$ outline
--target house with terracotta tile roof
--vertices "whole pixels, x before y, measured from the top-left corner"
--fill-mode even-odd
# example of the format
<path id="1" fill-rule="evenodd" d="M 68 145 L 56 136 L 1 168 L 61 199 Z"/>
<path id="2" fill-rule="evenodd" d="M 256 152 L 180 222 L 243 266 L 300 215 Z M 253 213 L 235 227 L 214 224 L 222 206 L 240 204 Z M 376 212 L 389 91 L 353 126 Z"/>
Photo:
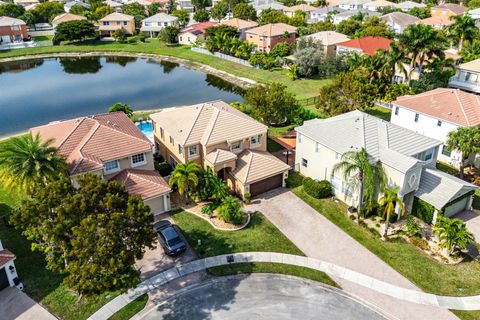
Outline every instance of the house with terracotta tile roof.
<path id="1" fill-rule="evenodd" d="M 428 25 L 437 30 L 441 30 L 455 22 L 450 18 L 452 16 L 431 16 L 433 17 L 426 18 L 419 21 L 420 24 Z"/>
<path id="2" fill-rule="evenodd" d="M 467 11 L 466 7 L 459 4 L 451 3 L 444 3 L 442 4 L 441 4 L 431 8 L 431 13 L 432 17 L 451 16 L 462 16 Z"/>
<path id="3" fill-rule="evenodd" d="M 126 190 L 129 194 L 141 196 L 154 214 L 162 213 L 171 209 L 169 195 L 171 190 L 168 184 L 154 169 L 153 155 L 154 151 L 154 145 L 146 136 L 142 134 L 132 121 L 122 112 L 116 112 L 49 123 L 49 124 L 33 128 L 30 131 L 33 136 L 39 134 L 42 140 L 53 139 L 53 146 L 58 148 L 60 154 L 64 156 L 68 165 L 68 172 L 75 186 L 77 177 L 87 172 L 100 175 L 106 179 L 113 179 L 125 184 Z"/>
<path id="4" fill-rule="evenodd" d="M 480 125 L 480 99 L 478 95 L 466 92 L 458 89 L 446 88 L 439 88 L 416 95 L 409 95 L 398 97 L 392 104 L 391 122 L 400 126 L 430 137 L 446 142 L 448 133 L 455 130 L 460 127 L 474 127 Z M 454 150 L 450 150 L 443 146 L 439 150 L 438 160 L 447 163 L 458 168 L 461 160 L 461 154 Z M 477 166 L 480 166 L 480 158 L 476 155 L 472 155 L 468 160 Z"/>
<path id="5" fill-rule="evenodd" d="M 258 26 L 258 23 L 254 21 L 249 20 L 245 20 L 237 18 L 233 18 L 228 20 L 221 23 L 223 25 L 230 26 L 234 28 L 238 31 L 240 35 L 238 36 L 243 40 L 247 39 L 246 38 L 246 31 L 250 29 L 254 28 Z"/>
<path id="6" fill-rule="evenodd" d="M 373 55 L 379 50 L 389 50 L 392 40 L 384 37 L 374 36 L 367 36 L 353 39 L 343 42 L 337 44 L 337 54 L 350 54 L 354 52 L 361 54 Z"/>
<path id="7" fill-rule="evenodd" d="M 178 36 L 179 44 L 190 45 L 194 44 L 196 41 L 201 42 L 205 41 L 205 30 L 216 25 L 217 24 L 213 22 L 208 21 L 200 23 L 193 24 L 181 30 Z"/>
<path id="8" fill-rule="evenodd" d="M 274 188 L 284 186 L 290 166 L 267 152 L 267 127 L 222 101 L 214 101 L 190 106 L 166 109 L 160 112 L 149 115 L 153 122 L 156 150 L 171 166 L 192 161 L 204 168 L 210 167 L 225 181 L 231 190 L 241 195 L 248 193 L 254 196 Z"/>
<path id="9" fill-rule="evenodd" d="M 8 287 L 13 287 L 19 283 L 18 277 L 14 262 L 16 258 L 15 254 L 3 247 L 1 240 L 0 241 L 0 291 Z"/>
<path id="10" fill-rule="evenodd" d="M 286 43 L 290 44 L 295 43 L 296 39 L 296 34 L 297 28 L 287 24 L 281 23 L 275 23 L 271 24 L 268 24 L 251 29 L 246 31 L 246 39 L 247 43 L 254 45 L 257 51 L 268 53 L 279 43 Z"/>

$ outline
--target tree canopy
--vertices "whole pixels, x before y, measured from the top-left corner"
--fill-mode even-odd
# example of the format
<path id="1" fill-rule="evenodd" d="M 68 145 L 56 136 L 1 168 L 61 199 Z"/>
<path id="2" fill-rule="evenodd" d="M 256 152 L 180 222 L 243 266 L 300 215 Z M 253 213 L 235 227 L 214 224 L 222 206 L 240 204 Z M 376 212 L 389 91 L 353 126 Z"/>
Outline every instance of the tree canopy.
<path id="1" fill-rule="evenodd" d="M 177 27 L 173 26 L 166 26 L 159 32 L 158 36 L 159 40 L 168 44 L 173 44 L 178 42 L 178 35 L 180 31 L 181 30 Z"/>
<path id="2" fill-rule="evenodd" d="M 20 5 L 12 3 L 6 3 L 0 6 L 0 16 L 6 16 L 14 18 L 18 18 L 19 17 L 25 13 L 25 8 Z"/>
<path id="3" fill-rule="evenodd" d="M 201 23 L 202 22 L 204 22 L 209 21 L 210 17 L 210 14 L 208 10 L 204 9 L 199 9 L 194 13 L 193 18 L 194 20 Z"/>
<path id="4" fill-rule="evenodd" d="M 236 18 L 247 20 L 256 20 L 257 18 L 256 11 L 254 7 L 248 4 L 244 3 L 241 3 L 236 5 L 233 9 L 232 14 L 233 12 L 233 17 Z"/>
<path id="5" fill-rule="evenodd" d="M 133 111 L 131 107 L 125 103 L 117 102 L 108 109 L 109 114 L 110 113 L 114 112 L 118 112 L 120 111 L 124 113 L 128 116 L 130 117 L 133 115 Z"/>
<path id="6" fill-rule="evenodd" d="M 35 22 L 43 22 L 50 23 L 53 18 L 58 15 L 65 12 L 64 11 L 63 3 L 59 2 L 42 2 L 35 6 L 35 7 L 32 11 L 36 16 L 37 17 L 37 21 Z"/>
<path id="7" fill-rule="evenodd" d="M 54 44 L 58 44 L 63 41 L 82 41 L 88 38 L 96 36 L 96 27 L 90 21 L 84 20 L 75 20 L 63 22 L 58 25 L 55 30 L 55 35 L 53 41 Z"/>

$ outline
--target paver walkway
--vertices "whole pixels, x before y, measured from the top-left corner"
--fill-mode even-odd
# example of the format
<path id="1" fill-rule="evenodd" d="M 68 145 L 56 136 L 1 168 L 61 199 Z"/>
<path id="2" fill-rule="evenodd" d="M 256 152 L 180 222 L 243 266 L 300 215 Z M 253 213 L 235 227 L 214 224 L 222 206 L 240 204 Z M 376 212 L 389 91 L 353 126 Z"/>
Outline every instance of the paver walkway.
<path id="1" fill-rule="evenodd" d="M 257 210 L 261 212 L 301 250 L 309 257 L 320 259 L 358 272 L 400 287 L 421 291 L 415 285 L 323 216 L 291 192 L 284 189 L 277 189 L 261 196 L 260 202 L 250 205 L 248 209 L 252 211 Z M 332 277 L 346 292 L 361 298 L 387 312 L 398 319 L 458 319 L 455 315 L 447 310 L 398 300 L 339 277 Z"/>
<path id="2" fill-rule="evenodd" d="M 33 320 L 57 320 L 57 318 L 50 313 L 44 308 L 29 297 L 26 294 L 15 287 L 10 287 L 0 291 L 0 319 Z"/>

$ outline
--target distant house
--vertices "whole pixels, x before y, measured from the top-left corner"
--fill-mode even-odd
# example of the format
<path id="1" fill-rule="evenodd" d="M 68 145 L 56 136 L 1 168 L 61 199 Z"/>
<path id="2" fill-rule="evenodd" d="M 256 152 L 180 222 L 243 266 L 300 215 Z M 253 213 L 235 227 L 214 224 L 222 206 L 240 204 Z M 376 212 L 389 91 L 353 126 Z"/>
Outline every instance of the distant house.
<path id="1" fill-rule="evenodd" d="M 451 20 L 450 16 L 444 15 L 446 16 L 433 16 L 425 19 L 421 19 L 419 23 L 430 26 L 435 29 L 440 30 L 454 23 L 455 22 Z"/>
<path id="2" fill-rule="evenodd" d="M 0 16 L 0 45 L 6 45 L 12 43 L 18 43 L 22 42 L 30 37 L 27 31 L 27 27 L 26 23 L 22 20 L 5 16 Z"/>
<path id="3" fill-rule="evenodd" d="M 283 9 L 283 13 L 287 16 L 289 17 L 293 17 L 294 16 L 296 11 L 302 11 L 307 13 L 307 19 L 311 18 L 311 14 L 312 12 L 317 10 L 319 8 L 311 6 L 307 4 L 300 4 L 298 5 L 297 5 Z"/>
<path id="4" fill-rule="evenodd" d="M 125 184 L 126 191 L 131 195 L 140 196 L 150 208 L 153 214 L 159 214 L 170 210 L 170 201 L 169 196 L 171 190 L 167 182 L 154 169 L 154 161 L 153 157 L 154 145 L 135 125 L 123 112 L 116 112 L 62 121 L 58 121 L 42 126 L 30 129 L 32 135 L 39 134 L 42 140 L 53 139 L 53 144 L 66 159 L 68 166 L 68 173 L 74 184 L 77 185 L 77 178 L 88 172 L 98 175 L 107 180 L 115 180 Z"/>
<path id="5" fill-rule="evenodd" d="M 333 15 L 333 24 L 337 25 L 338 24 L 342 21 L 346 20 L 360 13 L 368 17 L 379 16 L 381 16 L 381 13 L 373 11 L 369 11 L 364 9 L 357 9 L 359 10 L 353 9 L 355 10 L 346 10 L 337 14 Z"/>
<path id="6" fill-rule="evenodd" d="M 478 28 L 480 28 L 480 8 L 475 8 L 477 9 L 470 10 L 466 13 L 474 20 L 477 27 Z"/>
<path id="7" fill-rule="evenodd" d="M 267 10 L 269 9 L 278 11 L 282 11 L 287 7 L 281 3 L 274 0 L 254 0 L 248 3 L 253 6 L 257 13 L 257 16 L 259 16 L 263 10 Z"/>
<path id="8" fill-rule="evenodd" d="M 228 20 L 221 23 L 223 25 L 230 26 L 236 29 L 240 34 L 240 38 L 243 40 L 247 39 L 246 38 L 246 31 L 256 27 L 258 26 L 258 23 L 254 21 L 240 19 L 238 18 L 233 18 Z"/>
<path id="9" fill-rule="evenodd" d="M 383 8 L 387 8 L 389 7 L 393 8 L 395 4 L 395 3 L 385 0 L 377 0 L 363 4 L 363 8 L 370 11 L 378 11 Z"/>
<path id="10" fill-rule="evenodd" d="M 156 38 L 159 32 L 164 28 L 168 26 L 174 26 L 178 25 L 178 18 L 174 16 L 169 15 L 165 13 L 158 13 L 142 20 L 142 25 L 140 31 L 144 33 L 151 38 Z"/>
<path id="11" fill-rule="evenodd" d="M 80 6 L 85 8 L 86 9 L 90 8 L 90 4 L 80 1 L 74 0 L 76 1 L 70 1 L 65 3 L 64 8 L 65 12 L 70 12 L 71 7 L 76 6 Z"/>
<path id="12" fill-rule="evenodd" d="M 407 12 L 412 9 L 415 8 L 424 8 L 428 7 L 424 4 L 411 1 L 404 1 L 396 4 L 394 4 L 394 7 L 399 9 L 403 11 L 403 12 Z"/>
<path id="13" fill-rule="evenodd" d="M 120 12 L 123 5 L 122 3 L 112 0 L 107 0 L 103 2 L 106 5 L 114 9 L 115 11 Z"/>
<path id="14" fill-rule="evenodd" d="M 343 0 L 339 3 L 338 7 L 345 10 L 358 10 L 363 9 L 363 5 L 367 3 L 371 2 L 371 0 Z"/>
<path id="15" fill-rule="evenodd" d="M 337 54 L 350 54 L 354 52 L 361 54 L 373 55 L 379 50 L 389 50 L 392 40 L 382 37 L 367 36 L 349 40 L 337 44 Z"/>
<path id="16" fill-rule="evenodd" d="M 179 9 L 185 10 L 189 12 L 193 12 L 195 8 L 190 0 L 175 0 L 175 3 L 178 5 Z"/>
<path id="17" fill-rule="evenodd" d="M 345 42 L 351 39 L 347 36 L 343 34 L 333 31 L 322 31 L 313 34 L 301 37 L 307 39 L 312 39 L 316 41 L 320 41 L 323 47 L 323 53 L 327 56 L 335 55 L 337 48 L 337 44 Z"/>
<path id="18" fill-rule="evenodd" d="M 398 34 L 403 33 L 405 29 L 412 25 L 419 23 L 420 19 L 414 16 L 401 12 L 393 12 L 388 14 L 387 14 L 380 17 L 381 20 L 385 21 L 388 26 L 394 33 Z"/>
<path id="19" fill-rule="evenodd" d="M 201 42 L 205 41 L 205 30 L 208 28 L 216 25 L 216 23 L 207 21 L 209 22 L 204 22 L 191 25 L 181 30 L 178 36 L 179 44 L 190 45 L 196 42 Z"/>
<path id="20" fill-rule="evenodd" d="M 8 287 L 12 287 L 17 284 L 14 282 L 19 282 L 17 273 L 14 262 L 16 258 L 15 254 L 8 250 L 4 248 L 0 240 L 0 291 Z"/>
<path id="21" fill-rule="evenodd" d="M 296 35 L 297 28 L 283 23 L 276 23 L 272 24 L 269 24 L 250 29 L 246 31 L 246 41 L 250 44 L 254 45 L 257 51 L 268 53 L 279 43 L 286 43 L 290 44 L 295 43 Z"/>
<path id="22" fill-rule="evenodd" d="M 13 3 L 16 4 L 20 5 L 24 7 L 35 4 L 39 4 L 40 2 L 37 0 L 13 0 Z"/>
<path id="23" fill-rule="evenodd" d="M 325 7 L 323 8 L 317 8 L 317 10 L 311 12 L 310 15 L 310 19 L 306 22 L 310 24 L 318 22 L 327 22 L 331 20 L 333 15 L 347 11 L 338 7 Z"/>
<path id="24" fill-rule="evenodd" d="M 70 21 L 74 21 L 87 20 L 87 18 L 83 16 L 73 14 L 69 13 L 62 13 L 64 14 L 57 15 L 52 21 L 52 25 L 55 30 L 56 28 L 60 23 Z"/>
<path id="25" fill-rule="evenodd" d="M 117 30 L 122 30 L 126 34 L 131 35 L 135 33 L 135 28 L 134 17 L 132 16 L 116 12 L 110 14 L 99 20 L 99 27 L 100 37 L 112 37 L 114 32 Z"/>
<path id="26" fill-rule="evenodd" d="M 449 83 L 449 87 L 457 88 L 468 91 L 473 93 L 480 94 L 480 58 L 472 61 L 458 65 L 456 69 L 456 74 L 450 79 Z"/>
<path id="27" fill-rule="evenodd" d="M 433 138 L 438 139 L 444 143 L 446 142 L 448 133 L 455 130 L 460 127 L 474 127 L 480 124 L 480 100 L 477 95 L 457 89 L 442 88 L 438 88 L 421 94 L 402 96 L 392 102 L 393 110 L 391 117 L 391 122 L 403 127 Z M 439 151 L 438 159 L 458 168 L 460 164 L 460 153 L 442 146 Z M 480 165 L 480 157 L 472 154 L 469 161 L 479 167 Z"/>
<path id="28" fill-rule="evenodd" d="M 284 186 L 290 166 L 267 152 L 267 133 L 268 127 L 239 111 L 222 101 L 213 101 L 190 106 L 166 109 L 161 112 L 150 115 L 154 125 L 154 133 L 157 152 L 172 166 L 193 161 L 203 168 L 211 168 L 229 187 L 234 192 L 241 195 L 248 193 L 254 196 L 278 187 Z"/>
<path id="29" fill-rule="evenodd" d="M 431 13 L 432 17 L 439 17 L 448 16 L 446 17 L 455 16 L 460 16 L 464 14 L 467 10 L 467 8 L 461 5 L 453 3 L 445 3 L 431 8 Z"/>

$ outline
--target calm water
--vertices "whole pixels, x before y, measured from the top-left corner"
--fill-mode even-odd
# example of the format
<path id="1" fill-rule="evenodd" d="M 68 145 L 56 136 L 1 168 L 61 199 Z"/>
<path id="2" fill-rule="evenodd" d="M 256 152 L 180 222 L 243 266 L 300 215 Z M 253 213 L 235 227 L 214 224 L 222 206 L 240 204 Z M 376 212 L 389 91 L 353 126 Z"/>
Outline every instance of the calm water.
<path id="1" fill-rule="evenodd" d="M 123 102 L 131 105 L 134 110 L 141 110 L 193 104 L 218 99 L 228 102 L 241 101 L 241 90 L 217 77 L 183 67 L 171 62 L 156 62 L 144 59 L 120 57 L 90 57 L 86 58 L 60 58 L 0 64 L 0 136 L 25 131 L 34 126 L 45 124 L 51 121 L 107 112 L 109 106 L 117 102 Z"/>

